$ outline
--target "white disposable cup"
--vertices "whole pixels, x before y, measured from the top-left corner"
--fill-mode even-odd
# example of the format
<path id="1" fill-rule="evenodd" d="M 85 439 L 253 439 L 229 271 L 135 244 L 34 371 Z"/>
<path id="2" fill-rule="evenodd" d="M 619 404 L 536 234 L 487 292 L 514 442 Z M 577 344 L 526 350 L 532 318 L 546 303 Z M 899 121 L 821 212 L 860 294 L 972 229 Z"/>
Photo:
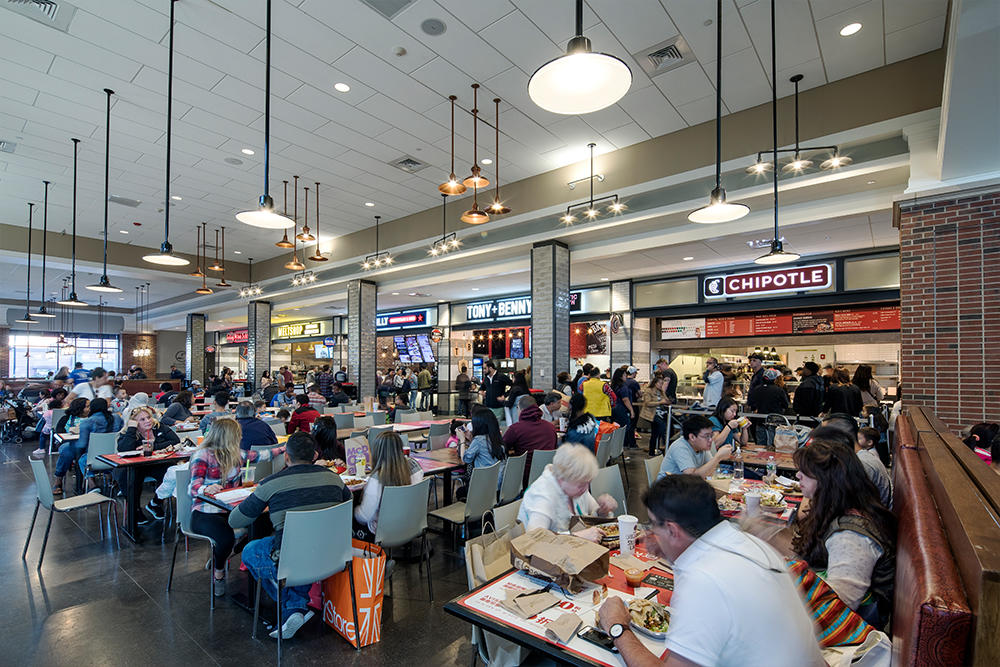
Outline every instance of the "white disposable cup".
<path id="1" fill-rule="evenodd" d="M 567 431 L 568 425 L 568 421 L 566 417 L 559 417 L 559 430 L 563 432 Z"/>
<path id="2" fill-rule="evenodd" d="M 630 515 L 620 515 L 618 519 L 620 546 L 620 551 L 621 555 L 633 555 L 635 550 L 636 542 L 636 536 L 635 532 L 638 521 L 637 517 Z"/>
<path id="3" fill-rule="evenodd" d="M 753 517 L 759 515 L 761 511 L 761 496 L 758 494 L 745 494 L 744 498 L 746 503 L 747 511 L 748 516 Z"/>

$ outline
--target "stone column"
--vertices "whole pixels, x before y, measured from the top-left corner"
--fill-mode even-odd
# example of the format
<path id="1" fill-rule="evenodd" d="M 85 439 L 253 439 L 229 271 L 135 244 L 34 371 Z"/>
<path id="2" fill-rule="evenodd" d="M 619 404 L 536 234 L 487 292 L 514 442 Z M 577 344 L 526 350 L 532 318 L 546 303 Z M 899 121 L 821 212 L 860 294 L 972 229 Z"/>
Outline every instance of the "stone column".
<path id="1" fill-rule="evenodd" d="M 376 367 L 376 302 L 377 288 L 374 282 L 357 279 L 348 282 L 348 303 L 347 307 L 348 337 L 348 373 L 350 381 L 356 385 L 358 400 L 375 395 Z"/>
<path id="2" fill-rule="evenodd" d="M 198 380 L 204 388 L 206 378 L 205 358 L 206 328 L 207 318 L 205 314 L 189 313 L 186 318 L 185 369 L 187 381 Z"/>
<path id="3" fill-rule="evenodd" d="M 531 336 L 532 388 L 547 390 L 553 389 L 557 373 L 570 370 L 569 323 L 570 253 L 567 245 L 557 241 L 545 241 L 533 245 L 531 252 L 531 293 L 532 301 Z"/>
<path id="4" fill-rule="evenodd" d="M 633 352 L 632 347 L 633 324 L 632 317 L 632 284 L 630 280 L 612 282 L 610 286 L 610 314 L 618 314 L 621 318 L 621 325 L 617 333 L 613 332 L 609 325 L 608 338 L 610 350 L 610 365 L 613 370 L 623 365 L 632 365 Z"/>
<path id="5" fill-rule="evenodd" d="M 989 189 L 965 191 L 896 203 L 900 234 L 901 372 L 904 406 L 917 405 L 932 408 L 943 422 L 955 431 L 974 423 L 1000 421 L 1000 404 L 992 390 L 1000 385 L 1000 265 L 995 260 L 1000 243 L 1000 193 L 995 186 Z"/>
<path id="6" fill-rule="evenodd" d="M 442 331 L 443 336 L 436 346 L 438 393 L 435 403 L 439 414 L 452 414 L 454 405 L 457 410 L 457 398 L 452 394 L 453 384 L 450 335 L 451 331 L 450 319 L 451 303 L 440 303 L 437 307 L 437 328 Z"/>
<path id="7" fill-rule="evenodd" d="M 262 374 L 270 369 L 271 363 L 270 336 L 272 304 L 268 301 L 250 301 L 248 305 L 247 318 L 248 330 L 247 353 L 247 391 L 252 392 L 258 387 Z"/>

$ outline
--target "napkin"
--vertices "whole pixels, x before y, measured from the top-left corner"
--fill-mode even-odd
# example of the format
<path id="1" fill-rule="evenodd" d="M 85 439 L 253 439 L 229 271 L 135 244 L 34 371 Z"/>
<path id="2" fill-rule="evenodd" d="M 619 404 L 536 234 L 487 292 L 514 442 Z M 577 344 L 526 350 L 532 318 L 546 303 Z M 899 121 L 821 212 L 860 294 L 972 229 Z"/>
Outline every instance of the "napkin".
<path id="1" fill-rule="evenodd" d="M 228 490 L 215 494 L 214 498 L 221 502 L 230 503 L 247 498 L 252 494 L 256 487 L 247 487 Z"/>
<path id="2" fill-rule="evenodd" d="M 582 620 L 578 615 L 571 613 L 564 613 L 547 625 L 545 632 L 546 637 L 563 644 L 567 644 L 575 635 L 582 624 Z"/>
<path id="3" fill-rule="evenodd" d="M 501 602 L 501 606 L 523 619 L 527 619 L 553 606 L 558 603 L 558 598 L 546 590 L 539 589 L 535 591 L 521 592 L 507 591 L 505 600 Z"/>
<path id="4" fill-rule="evenodd" d="M 631 569 L 635 569 L 643 571 L 647 570 L 655 564 L 654 562 L 646 562 L 632 555 L 619 555 L 621 554 L 610 557 L 610 563 L 623 570 Z"/>

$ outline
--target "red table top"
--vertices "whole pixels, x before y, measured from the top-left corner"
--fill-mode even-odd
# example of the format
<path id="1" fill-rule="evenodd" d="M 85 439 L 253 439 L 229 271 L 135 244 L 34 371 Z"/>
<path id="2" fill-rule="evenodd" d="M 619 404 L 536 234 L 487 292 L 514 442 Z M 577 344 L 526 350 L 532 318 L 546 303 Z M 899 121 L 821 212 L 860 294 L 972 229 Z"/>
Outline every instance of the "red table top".
<path id="1" fill-rule="evenodd" d="M 110 454 L 100 455 L 96 458 L 115 467 L 165 462 L 172 463 L 190 458 L 191 453 L 179 452 L 174 452 L 167 455 L 155 456 L 139 456 L 123 457 L 118 454 Z"/>

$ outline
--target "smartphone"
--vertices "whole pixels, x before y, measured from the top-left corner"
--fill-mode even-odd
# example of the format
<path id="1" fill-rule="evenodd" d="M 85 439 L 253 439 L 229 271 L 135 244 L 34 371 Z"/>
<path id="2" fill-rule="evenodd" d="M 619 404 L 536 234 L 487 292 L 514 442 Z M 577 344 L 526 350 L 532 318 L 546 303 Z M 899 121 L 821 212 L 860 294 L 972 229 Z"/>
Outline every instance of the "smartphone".
<path id="1" fill-rule="evenodd" d="M 650 573 L 641 581 L 654 587 L 672 591 L 674 588 L 674 580 L 666 577 Z"/>
<path id="2" fill-rule="evenodd" d="M 587 626 L 578 632 L 577 636 L 582 639 L 614 653 L 618 653 L 617 649 L 614 645 L 613 639 L 605 632 L 592 626 Z"/>

